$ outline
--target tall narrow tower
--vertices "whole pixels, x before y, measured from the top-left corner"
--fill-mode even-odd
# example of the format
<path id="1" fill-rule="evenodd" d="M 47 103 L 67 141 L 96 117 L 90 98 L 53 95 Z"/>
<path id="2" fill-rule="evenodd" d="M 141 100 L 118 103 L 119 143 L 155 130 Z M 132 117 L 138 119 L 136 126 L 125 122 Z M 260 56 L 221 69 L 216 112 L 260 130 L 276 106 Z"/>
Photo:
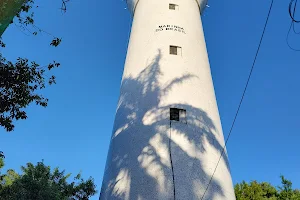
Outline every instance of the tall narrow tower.
<path id="1" fill-rule="evenodd" d="M 222 158 L 210 185 L 209 181 L 217 163 L 224 145 L 224 141 L 210 69 L 200 15 L 206 4 L 206 0 L 127 0 L 128 6 L 134 17 L 120 92 L 110 147 L 107 160 L 100 199 L 105 200 L 231 200 L 235 199 L 228 161 L 226 153 Z M 204 192 L 209 183 L 208 189 L 203 198 Z"/>

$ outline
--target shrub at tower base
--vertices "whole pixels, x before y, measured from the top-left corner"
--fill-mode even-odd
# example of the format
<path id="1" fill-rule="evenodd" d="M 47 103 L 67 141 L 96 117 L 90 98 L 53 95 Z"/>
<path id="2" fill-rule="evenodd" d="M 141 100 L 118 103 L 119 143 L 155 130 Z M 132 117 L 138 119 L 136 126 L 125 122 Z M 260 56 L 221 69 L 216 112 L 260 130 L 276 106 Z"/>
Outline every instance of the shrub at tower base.
<path id="1" fill-rule="evenodd" d="M 270 183 L 253 181 L 249 183 L 244 182 L 235 185 L 235 191 L 236 199 L 239 200 L 300 200 L 300 190 L 294 189 L 292 187 L 292 182 L 288 180 L 283 176 L 281 176 L 281 186 L 277 187 L 272 186 Z"/>
<path id="2" fill-rule="evenodd" d="M 51 170 L 50 166 L 46 166 L 43 162 L 39 162 L 35 165 L 31 163 L 27 163 L 27 165 L 21 167 L 22 172 L 20 175 L 10 168 L 5 174 L 1 173 L 1 169 L 4 165 L 4 161 L 3 158 L 0 158 L 0 199 L 3 200 L 87 200 L 97 192 L 96 187 L 92 178 L 85 180 L 81 178 L 81 174 L 79 174 L 71 181 L 69 181 L 71 174 L 65 174 L 64 170 L 60 171 L 58 167 Z"/>

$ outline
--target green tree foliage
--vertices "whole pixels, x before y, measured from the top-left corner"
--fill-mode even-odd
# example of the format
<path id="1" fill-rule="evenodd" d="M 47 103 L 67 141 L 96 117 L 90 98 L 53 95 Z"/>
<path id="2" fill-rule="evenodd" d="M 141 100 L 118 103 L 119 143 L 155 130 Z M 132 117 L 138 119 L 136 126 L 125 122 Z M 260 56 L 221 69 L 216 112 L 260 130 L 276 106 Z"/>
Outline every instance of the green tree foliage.
<path id="1" fill-rule="evenodd" d="M 284 176 L 280 176 L 282 185 L 278 187 L 275 187 L 270 184 L 265 182 L 259 183 L 257 181 L 253 181 L 249 183 L 243 182 L 239 184 L 236 184 L 234 189 L 235 189 L 236 200 L 300 200 L 300 191 L 292 189 L 292 182 L 286 179 L 285 178 Z"/>
<path id="2" fill-rule="evenodd" d="M 43 107 L 47 107 L 48 99 L 41 95 L 41 90 L 48 86 L 56 83 L 55 76 L 48 71 L 61 65 L 59 63 L 54 61 L 50 64 L 42 65 L 36 63 L 25 58 L 18 58 L 16 62 L 7 61 L 0 51 L 0 126 L 4 128 L 8 131 L 14 130 L 14 120 L 27 119 L 27 116 L 25 108 L 32 103 Z M 62 40 L 43 30 L 35 24 L 34 15 L 34 9 L 38 8 L 34 0 L 26 0 L 21 9 L 16 15 L 15 19 L 10 23 L 13 23 L 23 31 L 36 36 L 39 32 L 44 32 L 52 38 L 50 44 L 51 46 L 56 47 L 60 44 Z M 66 4 L 69 0 L 62 0 L 62 11 L 66 12 Z M 0 48 L 5 48 L 5 43 L 0 39 Z"/>
<path id="3" fill-rule="evenodd" d="M 284 176 L 280 176 L 282 184 L 282 186 L 278 187 L 279 191 L 279 200 L 300 200 L 300 191 L 298 190 L 293 190 L 292 187 L 292 182 L 286 179 L 285 178 Z"/>
<path id="4" fill-rule="evenodd" d="M 9 170 L 4 174 L 0 175 L 0 199 L 11 200 L 26 200 L 30 199 L 39 200 L 88 200 L 92 196 L 96 194 L 96 187 L 92 178 L 85 180 L 82 178 L 80 172 L 71 183 L 67 180 L 70 179 L 71 174 L 65 174 L 65 171 L 60 171 L 58 167 L 52 170 L 42 162 L 39 162 L 35 165 L 29 163 L 25 166 L 21 166 L 22 174 L 18 174 L 13 170 Z M 0 158 L 0 170 L 4 165 L 3 160 L 4 159 Z"/>
<path id="5" fill-rule="evenodd" d="M 0 152 L 0 159 L 3 158 L 5 158 L 4 154 L 1 150 Z M 0 168 L 1 168 L 1 167 L 0 166 Z"/>
<path id="6" fill-rule="evenodd" d="M 47 84 L 48 85 L 55 83 L 55 76 L 52 75 L 49 77 L 46 76 L 46 70 L 49 71 L 53 68 L 59 66 L 60 64 L 55 62 L 51 63 L 46 67 L 40 67 L 36 62 L 30 62 L 26 59 L 18 58 L 16 63 L 8 62 L 3 58 L 1 58 L 1 53 L 0 55 L 0 101 L 1 102 L 0 109 L 0 126 L 3 126 L 7 131 L 11 131 L 14 129 L 13 120 L 26 119 L 27 115 L 24 109 L 31 103 L 33 102 L 41 106 L 46 107 L 47 105 L 48 99 L 39 94 L 40 90 L 45 88 Z"/>

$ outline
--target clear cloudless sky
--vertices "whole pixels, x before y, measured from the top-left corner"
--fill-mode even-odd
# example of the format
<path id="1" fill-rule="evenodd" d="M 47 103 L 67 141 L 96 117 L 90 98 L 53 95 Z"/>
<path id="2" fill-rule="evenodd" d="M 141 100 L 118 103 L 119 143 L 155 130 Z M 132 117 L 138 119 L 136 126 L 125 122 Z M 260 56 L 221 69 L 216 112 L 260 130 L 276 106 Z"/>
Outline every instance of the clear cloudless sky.
<path id="1" fill-rule="evenodd" d="M 120 0 L 70 0 L 66 15 L 60 12 L 60 0 L 39 1 L 39 7 L 36 11 L 36 25 L 64 39 L 62 43 L 57 49 L 49 46 L 50 37 L 46 34 L 35 36 L 27 36 L 14 25 L 10 26 L 2 37 L 7 45 L 3 52 L 8 59 L 14 60 L 18 57 L 25 57 L 43 64 L 56 60 L 62 63 L 61 68 L 55 70 L 58 84 L 45 89 L 42 93 L 50 99 L 48 108 L 41 108 L 33 105 L 27 108 L 29 119 L 18 121 L 14 132 L 8 133 L 0 128 L 0 150 L 4 151 L 6 156 L 6 167 L 20 170 L 20 166 L 30 162 L 35 163 L 44 159 L 45 163 L 53 167 L 58 166 L 68 172 L 75 173 L 82 171 L 84 177 L 94 176 L 98 191 L 100 190 L 119 92 L 120 83 L 125 59 L 131 20 L 125 2 Z M 274 6 L 254 72 L 244 102 L 228 145 L 228 149 L 233 181 L 235 183 L 254 180 L 271 182 L 276 185 L 280 184 L 279 176 L 282 174 L 293 181 L 295 187 L 300 188 L 300 93 L 300 52 L 295 52 L 289 49 L 285 41 L 290 22 L 287 8 L 289 1 L 275 0 Z M 244 1 L 238 0 L 221 1 L 209 0 L 210 7 L 202 17 L 217 98 L 225 137 L 227 136 L 239 102 L 260 38 L 271 0 Z M 291 36 L 291 44 L 300 49 L 300 37 Z M 98 199 L 98 193 L 92 200 Z"/>

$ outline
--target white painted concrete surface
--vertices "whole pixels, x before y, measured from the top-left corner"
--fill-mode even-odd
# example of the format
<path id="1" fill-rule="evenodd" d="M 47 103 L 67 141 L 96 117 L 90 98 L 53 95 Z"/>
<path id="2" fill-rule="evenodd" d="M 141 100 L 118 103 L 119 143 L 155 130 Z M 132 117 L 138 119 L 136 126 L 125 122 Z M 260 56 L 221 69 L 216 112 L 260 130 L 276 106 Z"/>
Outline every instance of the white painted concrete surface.
<path id="1" fill-rule="evenodd" d="M 224 144 L 224 139 L 213 86 L 200 15 L 199 5 L 205 5 L 207 1 L 197 0 L 128 0 L 128 5 L 132 10 L 136 6 L 123 76 L 119 100 L 100 198 L 102 200 L 200 200 L 217 163 Z M 210 186 L 203 200 L 235 200 L 227 155 L 224 155 Z M 182 122 L 170 121 L 169 108 L 180 108 L 186 110 L 186 123 Z M 169 49 L 171 45 L 182 47 L 180 55 L 170 55 Z M 168 8 L 170 3 L 178 5 L 178 10 L 172 10 Z"/>

